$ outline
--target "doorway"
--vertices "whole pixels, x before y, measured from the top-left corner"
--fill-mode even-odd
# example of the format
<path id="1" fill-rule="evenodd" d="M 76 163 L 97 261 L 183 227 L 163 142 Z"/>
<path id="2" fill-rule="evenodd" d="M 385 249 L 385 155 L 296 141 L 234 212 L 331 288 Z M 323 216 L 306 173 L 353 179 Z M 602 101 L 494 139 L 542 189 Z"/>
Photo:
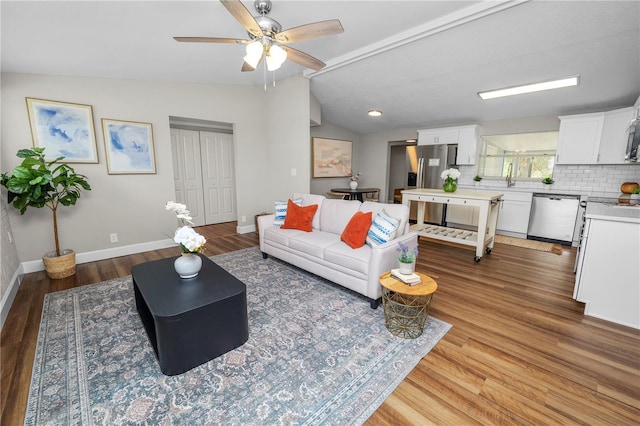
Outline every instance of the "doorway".
<path id="1" fill-rule="evenodd" d="M 179 128 L 172 125 L 171 130 L 174 176 L 174 187 L 176 201 L 185 204 L 192 214 L 193 220 L 195 226 L 207 225 L 237 220 L 236 205 L 234 154 L 233 134 L 223 132 L 189 128 Z"/>

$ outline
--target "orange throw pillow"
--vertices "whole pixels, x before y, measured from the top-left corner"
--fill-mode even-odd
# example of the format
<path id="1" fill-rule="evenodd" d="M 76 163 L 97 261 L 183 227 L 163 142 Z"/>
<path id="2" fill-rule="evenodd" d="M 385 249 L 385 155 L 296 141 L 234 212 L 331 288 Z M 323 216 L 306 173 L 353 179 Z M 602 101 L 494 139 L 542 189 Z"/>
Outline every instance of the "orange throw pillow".
<path id="1" fill-rule="evenodd" d="M 287 212 L 284 223 L 281 227 L 283 229 L 296 229 L 308 232 L 312 232 L 312 221 L 318 207 L 317 204 L 302 207 L 295 204 L 289 199 L 288 201 Z"/>
<path id="2" fill-rule="evenodd" d="M 341 234 L 341 240 L 354 249 L 362 247 L 365 243 L 366 237 L 369 229 L 372 223 L 372 212 L 363 212 L 359 211 L 354 214 Z"/>

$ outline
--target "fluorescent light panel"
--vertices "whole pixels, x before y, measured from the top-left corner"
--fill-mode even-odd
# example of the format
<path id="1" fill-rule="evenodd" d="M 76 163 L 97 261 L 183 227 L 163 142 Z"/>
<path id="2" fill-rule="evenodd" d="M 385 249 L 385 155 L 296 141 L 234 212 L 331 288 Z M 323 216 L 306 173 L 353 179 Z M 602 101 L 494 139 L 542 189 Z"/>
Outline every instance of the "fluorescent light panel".
<path id="1" fill-rule="evenodd" d="M 483 100 L 516 95 L 535 92 L 566 87 L 575 86 L 579 84 L 579 76 L 573 76 L 564 78 L 536 83 L 534 83 L 506 88 L 482 92 L 477 93 Z"/>

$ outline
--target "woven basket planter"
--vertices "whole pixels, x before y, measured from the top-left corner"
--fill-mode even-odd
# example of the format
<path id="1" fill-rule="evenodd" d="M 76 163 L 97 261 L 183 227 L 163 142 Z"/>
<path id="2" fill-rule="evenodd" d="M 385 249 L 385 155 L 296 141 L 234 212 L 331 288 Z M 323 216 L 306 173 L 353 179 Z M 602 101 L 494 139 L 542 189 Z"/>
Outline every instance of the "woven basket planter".
<path id="1" fill-rule="evenodd" d="M 52 279 L 59 279 L 71 276 L 75 274 L 76 260 L 76 255 L 74 251 L 70 249 L 65 249 L 61 251 L 61 255 L 57 257 L 55 251 L 47 253 L 42 258 L 48 277 Z"/>

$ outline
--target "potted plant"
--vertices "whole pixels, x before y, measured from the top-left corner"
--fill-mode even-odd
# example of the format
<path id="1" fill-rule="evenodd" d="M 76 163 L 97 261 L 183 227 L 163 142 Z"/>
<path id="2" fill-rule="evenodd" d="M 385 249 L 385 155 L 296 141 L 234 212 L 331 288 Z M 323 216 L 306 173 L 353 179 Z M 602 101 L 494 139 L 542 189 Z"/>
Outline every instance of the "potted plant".
<path id="1" fill-rule="evenodd" d="M 415 269 L 415 264 L 416 258 L 418 254 L 418 249 L 417 245 L 412 251 L 406 244 L 400 241 L 398 242 L 399 248 L 395 249 L 401 254 L 398 259 L 399 263 L 399 272 L 405 275 L 409 275 L 413 273 Z"/>
<path id="2" fill-rule="evenodd" d="M 28 207 L 38 208 L 47 207 L 52 211 L 53 219 L 53 228 L 55 243 L 55 251 L 47 253 L 42 257 L 48 276 L 53 279 L 64 278 L 75 274 L 75 251 L 68 249 L 60 250 L 57 221 L 57 210 L 59 205 L 68 206 L 75 205 L 80 195 L 82 189 L 91 191 L 86 176 L 79 174 L 69 165 L 60 161 L 66 157 L 59 157 L 52 161 L 45 161 L 44 148 L 37 147 L 32 149 L 20 149 L 16 156 L 23 159 L 22 163 L 13 169 L 12 176 L 2 172 L 0 183 L 8 189 L 8 201 L 23 215 Z"/>
<path id="3" fill-rule="evenodd" d="M 482 179 L 482 177 L 478 175 L 477 175 L 473 178 L 474 182 L 474 186 L 479 186 L 479 184 Z"/>
<path id="4" fill-rule="evenodd" d="M 459 170 L 452 168 L 445 170 L 441 173 L 441 178 L 444 182 L 443 187 L 444 192 L 454 193 L 457 189 L 457 180 L 460 176 Z"/>
<path id="5" fill-rule="evenodd" d="M 549 189 L 552 184 L 554 184 L 554 180 L 550 177 L 545 177 L 542 181 L 543 184 L 547 186 L 544 187 L 547 189 Z"/>

